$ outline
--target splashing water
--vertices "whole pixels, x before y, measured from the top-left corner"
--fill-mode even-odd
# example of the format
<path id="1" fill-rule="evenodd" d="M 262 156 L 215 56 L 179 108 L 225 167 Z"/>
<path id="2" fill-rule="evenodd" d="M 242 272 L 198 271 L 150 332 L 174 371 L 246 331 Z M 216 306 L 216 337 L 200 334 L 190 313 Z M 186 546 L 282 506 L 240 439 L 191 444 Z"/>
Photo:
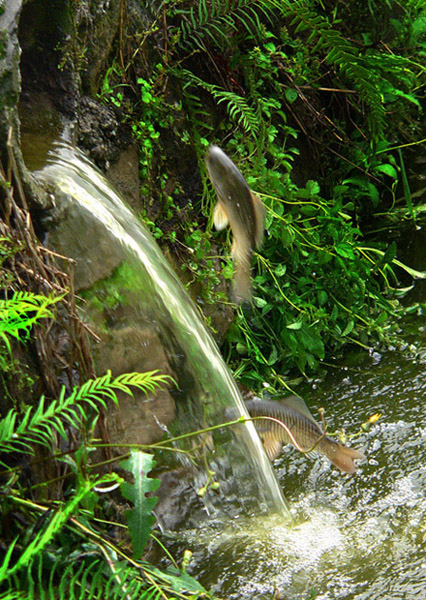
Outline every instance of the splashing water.
<path id="1" fill-rule="evenodd" d="M 291 600 L 420 600 L 425 597 L 426 583 L 426 413 L 423 402 L 425 358 L 414 360 L 397 352 L 365 358 L 361 366 L 339 373 L 335 371 L 309 391 L 310 406 L 324 406 L 329 422 L 353 431 L 373 413 L 380 412 L 383 416 L 370 430 L 352 441 L 352 445 L 364 449 L 368 459 L 354 476 L 343 475 L 331 466 L 325 458 L 307 459 L 288 446 L 274 466 L 290 502 L 295 524 L 290 525 L 274 515 L 248 518 L 239 516 L 226 524 L 187 530 L 172 546 L 174 553 L 182 546 L 193 551 L 194 560 L 191 572 L 220 596 L 232 600 L 269 600 L 273 598 Z M 426 347 L 426 335 L 424 335 L 418 342 Z"/>
<path id="2" fill-rule="evenodd" d="M 215 343 L 203 324 L 195 307 L 146 228 L 123 202 L 107 181 L 79 151 L 65 144 L 58 144 L 51 154 L 46 167 L 36 174 L 53 190 L 54 195 L 61 198 L 61 210 L 73 213 L 75 226 L 68 234 L 74 238 L 75 245 L 76 277 L 91 269 L 90 255 L 79 240 L 80 232 L 91 221 L 96 244 L 96 230 L 100 238 L 107 234 L 108 243 L 103 245 L 103 251 L 120 255 L 120 261 L 130 265 L 133 279 L 132 300 L 139 318 L 155 331 L 167 357 L 174 376 L 178 381 L 181 411 L 180 422 L 185 421 L 186 430 L 223 422 L 223 409 L 231 407 L 239 415 L 247 415 L 237 387 L 225 364 Z M 269 509 L 283 515 L 288 515 L 286 504 L 271 467 L 264 453 L 253 424 L 249 422 L 239 429 L 244 430 L 242 438 L 249 455 L 248 470 L 258 484 L 258 495 L 266 504 Z M 244 498 L 245 492 L 242 486 L 239 494 Z"/>

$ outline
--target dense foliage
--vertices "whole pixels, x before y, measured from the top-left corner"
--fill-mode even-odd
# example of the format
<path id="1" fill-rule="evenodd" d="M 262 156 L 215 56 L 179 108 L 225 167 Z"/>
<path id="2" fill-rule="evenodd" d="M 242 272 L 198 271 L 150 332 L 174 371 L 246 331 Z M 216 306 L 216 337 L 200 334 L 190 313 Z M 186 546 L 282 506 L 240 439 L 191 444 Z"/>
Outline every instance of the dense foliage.
<path id="1" fill-rule="evenodd" d="M 0 565 L 0 584 L 6 598 L 144 598 L 152 600 L 162 598 L 211 597 L 192 577 L 185 573 L 185 567 L 161 571 L 140 558 L 150 537 L 155 519 L 152 514 L 157 498 L 145 496 L 157 489 L 160 482 L 148 476 L 155 464 L 152 455 L 134 448 L 120 466 L 131 473 L 132 483 L 112 471 L 100 475 L 99 466 L 88 458 L 98 444 L 95 427 L 102 410 L 107 407 L 107 401 L 117 403 L 117 392 L 133 395 L 132 390 L 152 391 L 171 379 L 156 372 L 124 374 L 113 378 L 109 372 L 102 377 L 89 381 L 67 394 L 64 387 L 57 401 L 47 402 L 43 396 L 36 406 L 13 408 L 0 420 L 1 538 L 7 550 Z M 48 308 L 52 300 L 28 294 L 17 294 L 10 300 L 3 300 L 0 307 L 0 350 L 11 352 L 10 337 L 21 340 L 30 333 L 29 312 L 33 323 L 53 315 Z M 118 488 L 133 507 L 125 512 L 133 549 L 133 557 L 127 552 L 128 541 L 124 535 L 125 544 L 121 544 L 109 535 L 114 527 L 126 530 L 126 523 L 115 523 L 111 517 L 115 503 L 108 498 Z M 51 479 L 41 474 L 54 473 Z M 42 447 L 49 452 L 39 452 Z"/>
<path id="2" fill-rule="evenodd" d="M 368 348 L 374 341 L 389 343 L 399 310 L 393 288 L 397 283 L 395 243 L 362 240 L 375 212 L 393 219 L 397 224 L 416 219 L 405 164 L 411 160 L 410 148 L 420 144 L 424 87 L 426 43 L 426 9 L 421 1 L 372 0 L 363 4 L 318 2 L 313 0 L 282 1 L 270 0 L 206 0 L 165 3 L 161 19 L 154 19 L 143 41 L 156 40 L 156 64 L 144 78 L 137 77 L 141 103 L 132 109 L 133 128 L 141 148 L 141 167 L 146 193 L 153 195 L 152 185 L 160 180 L 161 212 L 153 225 L 154 234 L 165 243 L 178 240 L 180 248 L 187 248 L 185 267 L 204 289 L 203 302 L 228 302 L 226 295 L 215 293 L 218 277 L 214 255 L 217 243 L 222 246 L 222 277 L 231 279 L 232 267 L 224 235 L 211 232 L 211 216 L 214 199 L 202 159 L 209 143 L 217 143 L 232 157 L 267 207 L 266 240 L 255 258 L 254 297 L 251 309 L 239 309 L 223 348 L 237 376 L 254 388 L 265 381 L 281 387 L 293 365 L 303 373 L 315 369 L 326 354 L 349 342 Z M 181 188 L 167 194 L 167 166 L 160 158 L 170 139 L 170 129 L 182 145 L 196 149 L 203 184 L 198 198 L 193 198 L 189 220 L 175 218 L 187 210 Z M 103 97 L 126 108 L 126 88 L 119 83 L 120 67 L 108 72 L 103 89 Z M 180 89 L 179 102 L 170 102 L 170 89 Z M 127 78 L 132 71 L 132 61 L 127 66 Z"/>

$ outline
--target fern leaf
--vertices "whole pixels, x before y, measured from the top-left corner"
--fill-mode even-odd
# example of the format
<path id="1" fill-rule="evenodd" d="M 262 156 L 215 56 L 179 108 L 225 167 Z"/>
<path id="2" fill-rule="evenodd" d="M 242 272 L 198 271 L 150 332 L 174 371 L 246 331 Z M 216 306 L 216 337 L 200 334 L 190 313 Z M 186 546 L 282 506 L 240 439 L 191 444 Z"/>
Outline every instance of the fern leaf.
<path id="1" fill-rule="evenodd" d="M 242 96 L 224 89 L 217 85 L 208 83 L 196 76 L 188 70 L 174 71 L 179 77 L 185 79 L 184 92 L 190 85 L 195 85 L 207 91 L 214 97 L 218 104 L 225 103 L 226 109 L 231 119 L 243 128 L 245 132 L 256 137 L 259 127 L 258 117 L 253 109 Z"/>
<path id="2" fill-rule="evenodd" d="M 58 572 L 59 568 L 58 562 L 54 562 L 50 568 L 48 590 L 49 590 L 48 597 L 50 599 L 55 598 L 56 594 L 55 591 L 55 584 L 54 582 Z M 43 582 L 42 560 L 43 554 L 40 554 L 39 564 L 40 562 L 39 571 L 39 581 Z M 73 590 L 72 586 L 68 586 L 67 592 L 70 598 L 74 598 Z M 66 570 L 63 576 L 65 580 L 68 574 L 68 570 Z M 78 572 L 82 571 L 80 566 L 80 568 Z"/>
<path id="3" fill-rule="evenodd" d="M 189 9 L 176 9 L 173 13 L 181 19 L 179 30 L 181 35 L 178 40 L 178 45 L 182 48 L 189 51 L 196 49 L 206 50 L 206 43 L 210 42 L 214 47 L 225 48 L 238 41 L 240 29 L 248 35 L 257 39 L 261 39 L 262 31 L 257 12 L 261 13 L 270 20 L 268 12 L 263 5 L 255 0 L 236 0 L 232 2 L 216 0 L 199 0 L 197 12 L 192 5 Z"/>
<path id="4" fill-rule="evenodd" d="M 141 600 L 157 600 L 159 599 L 161 595 L 161 591 L 154 587 L 155 588 L 150 588 L 141 596 Z"/>
<path id="5" fill-rule="evenodd" d="M 33 325 L 41 319 L 46 318 L 53 318 L 53 313 L 50 308 L 65 297 L 62 295 L 55 297 L 50 296 L 48 297 L 28 292 L 15 292 L 11 299 L 0 300 L 0 337 L 7 344 L 7 336 L 13 337 L 19 340 L 23 337 L 28 337 L 30 331 Z"/>
<path id="6" fill-rule="evenodd" d="M 75 389 L 70 396 L 66 398 L 64 388 L 61 392 L 59 399 L 46 406 L 44 397 L 41 398 L 35 412 L 32 407 L 28 408 L 18 424 L 18 413 L 14 410 L 9 411 L 4 419 L 0 420 L 0 452 L 17 452 L 33 454 L 30 444 L 37 443 L 45 446 L 50 444 L 55 433 L 66 438 L 65 425 L 70 425 L 77 428 L 87 421 L 88 417 L 84 409 L 85 403 L 91 408 L 95 415 L 99 413 L 100 407 L 106 408 L 106 398 L 118 404 L 116 391 L 120 390 L 132 395 L 132 387 L 144 392 L 151 391 L 173 380 L 170 376 L 154 371 L 146 373 L 129 373 L 113 378 L 109 370 L 105 375 L 94 380 L 90 380 L 80 387 Z"/>
<path id="7" fill-rule="evenodd" d="M 79 582 L 80 588 L 80 594 L 77 600 L 88 600 L 87 595 L 87 590 L 95 589 L 96 585 L 94 583 L 96 580 L 96 575 L 100 570 L 103 576 L 103 564 L 104 564 L 102 560 L 97 559 L 93 561 L 87 566 L 84 566 L 81 579 Z M 109 598 L 108 594 L 105 594 L 105 598 Z"/>
<path id="8" fill-rule="evenodd" d="M 15 564 L 6 572 L 0 573 L 0 581 L 12 576 L 16 572 L 27 566 L 43 549 L 61 529 L 81 501 L 91 490 L 94 484 L 86 480 L 74 497 L 61 509 L 54 513 L 47 525 L 43 530 L 39 531 L 29 545 L 27 545 Z M 1 577 L 3 574 L 3 579 Z"/>
<path id="9" fill-rule="evenodd" d="M 326 61 L 336 66 L 345 77 L 352 83 L 353 87 L 357 90 L 362 101 L 369 109 L 368 121 L 370 129 L 375 137 L 380 136 L 384 129 L 386 114 L 383 100 L 378 83 L 380 79 L 378 72 L 374 72 L 369 66 L 366 58 L 359 54 L 357 50 L 349 40 L 345 39 L 339 31 L 333 29 L 326 17 L 313 11 L 310 2 L 298 1 L 300 2 L 283 2 L 282 13 L 286 16 L 294 15 L 293 24 L 297 23 L 296 32 L 308 29 L 312 31 L 310 39 L 317 36 L 318 40 L 315 50 L 322 48 L 326 54 Z"/>
<path id="10" fill-rule="evenodd" d="M 136 559 L 141 557 L 151 532 L 152 526 L 155 521 L 152 511 L 158 500 L 157 498 L 147 498 L 146 493 L 154 491 L 160 486 L 160 480 L 148 478 L 147 474 L 151 471 L 155 464 L 152 455 L 144 453 L 140 451 L 132 451 L 131 455 L 129 459 L 120 463 L 121 467 L 132 472 L 134 479 L 134 485 L 126 482 L 121 484 L 121 491 L 124 497 L 129 500 L 134 504 L 134 508 L 125 512 L 133 543 L 133 552 Z"/>

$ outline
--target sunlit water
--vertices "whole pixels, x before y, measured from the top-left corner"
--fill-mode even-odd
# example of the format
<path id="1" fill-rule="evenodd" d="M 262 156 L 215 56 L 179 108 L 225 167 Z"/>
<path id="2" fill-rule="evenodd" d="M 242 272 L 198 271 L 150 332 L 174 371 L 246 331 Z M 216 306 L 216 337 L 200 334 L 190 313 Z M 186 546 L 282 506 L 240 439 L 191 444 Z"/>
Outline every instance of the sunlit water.
<path id="1" fill-rule="evenodd" d="M 325 379 L 306 389 L 304 394 L 314 413 L 319 405 L 325 408 L 330 431 L 344 427 L 347 433 L 357 432 L 361 423 L 374 413 L 382 413 L 380 420 L 351 443 L 365 451 L 367 458 L 354 476 L 342 474 L 323 457 L 312 459 L 305 457 L 288 447 L 273 466 L 290 503 L 295 522 L 291 527 L 275 516 L 246 518 L 238 514 L 228 521 L 186 531 L 172 547 L 176 550 L 184 547 L 193 550 L 192 572 L 221 597 L 232 599 L 279 599 L 412 600 L 426 598 L 426 425 L 424 359 L 405 356 L 396 351 L 358 360 L 358 365 L 330 371 Z M 416 336 L 421 348 L 423 341 Z"/>
<path id="2" fill-rule="evenodd" d="M 77 150 L 66 144 L 58 144 L 49 156 L 47 166 L 36 175 L 50 186 L 55 197 L 61 199 L 61 210 L 70 214 L 66 236 L 71 228 L 72 248 L 75 253 L 72 257 L 77 261 L 76 272 L 92 268 L 90 255 L 84 246 L 92 240 L 82 234 L 86 227 L 102 249 L 106 262 L 108 253 L 129 265 L 132 275 L 131 295 L 134 323 L 126 323 L 126 327 L 141 324 L 156 335 L 168 359 L 170 370 L 178 383 L 180 432 L 210 426 L 222 421 L 225 408 L 233 407 L 235 414 L 247 414 L 237 387 L 213 339 L 202 322 L 199 313 L 147 229 L 125 204 L 101 173 Z M 265 456 L 252 423 L 241 429 L 245 452 L 242 461 L 258 483 L 257 496 L 271 509 L 283 515 L 287 514 L 285 502 L 272 470 Z M 246 490 L 242 485 L 238 493 L 243 500 Z M 144 351 L 142 339 L 141 344 L 141 361 Z"/>

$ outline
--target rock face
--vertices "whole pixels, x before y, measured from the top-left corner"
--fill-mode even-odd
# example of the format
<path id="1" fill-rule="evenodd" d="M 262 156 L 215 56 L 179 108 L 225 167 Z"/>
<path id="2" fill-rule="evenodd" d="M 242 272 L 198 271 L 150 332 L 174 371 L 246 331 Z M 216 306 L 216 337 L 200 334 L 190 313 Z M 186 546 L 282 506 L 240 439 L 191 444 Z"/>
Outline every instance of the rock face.
<path id="1" fill-rule="evenodd" d="M 175 416 L 175 402 L 168 390 L 161 390 L 157 392 L 144 395 L 135 393 L 134 398 L 127 396 L 120 398 L 119 408 L 113 406 L 108 412 L 107 421 L 110 438 L 115 443 L 136 443 L 151 444 L 162 438 L 164 434 L 164 427 L 169 426 Z M 102 340 L 98 353 L 95 349 L 95 357 L 99 372 L 102 373 L 111 368 L 117 376 L 124 372 L 144 372 L 157 369 L 164 373 L 171 371 L 159 338 L 150 327 L 136 326 L 133 322 L 133 326 L 113 327 L 107 332 L 100 332 Z"/>
<path id="2" fill-rule="evenodd" d="M 116 176 L 132 194 L 135 206 L 139 200 L 138 156 L 133 145 L 129 127 L 121 126 L 119 111 L 105 106 L 82 92 L 95 94 L 120 23 L 119 0 L 109 0 L 93 3 L 89 11 L 85 3 L 77 4 L 63 0 L 52 3 L 43 0 L 11 0 L 0 15 L 0 149 L 2 158 L 11 152 L 31 206 L 38 211 L 52 208 L 53 193 L 38 182 L 28 169 L 38 170 L 45 164 L 47 153 L 64 132 L 88 149 L 99 166 L 106 170 L 113 164 Z M 100 281 L 106 281 L 123 262 L 123 256 L 119 249 L 114 254 L 98 234 L 92 219 L 79 219 L 72 204 L 64 199 L 63 206 L 58 208 L 50 237 L 53 246 L 76 260 L 75 279 L 79 290 L 88 290 Z M 149 328 L 143 325 L 126 326 L 121 321 L 106 328 L 103 318 L 111 309 L 98 310 L 99 323 L 92 323 L 103 342 L 93 349 L 98 374 L 111 369 L 114 375 L 132 371 L 170 370 L 159 340 Z M 151 443 L 163 436 L 162 423 L 168 424 L 174 419 L 175 405 L 169 391 L 161 391 L 157 394 L 136 394 L 133 400 L 123 396 L 119 410 L 114 407 L 108 415 L 109 435 L 114 441 Z M 43 220 L 45 224 L 53 222 L 50 217 Z M 81 47 L 87 41 L 83 57 Z M 86 39 L 88 28 L 93 35 Z M 21 153 L 21 139 L 25 158 Z M 78 55 L 83 63 L 78 65 Z"/>
<path id="3" fill-rule="evenodd" d="M 22 7 L 22 0 L 10 0 L 0 5 L 0 156 L 5 157 L 9 155 L 9 159 L 15 163 L 28 201 L 31 205 L 46 208 L 51 205 L 48 197 L 41 188 L 36 185 L 34 179 L 23 161 L 20 146 L 20 124 L 17 109 L 18 102 L 21 91 L 21 80 L 20 65 L 21 49 L 18 38 L 18 29 L 19 17 Z"/>
<path id="4" fill-rule="evenodd" d="M 0 148 L 3 156 L 7 154 L 7 138 L 11 130 L 11 146 L 27 194 L 36 215 L 40 214 L 39 231 L 45 236 L 48 229 L 51 247 L 76 259 L 75 278 L 78 290 L 87 295 L 89 303 L 96 304 L 96 293 L 109 295 L 115 274 L 124 265 L 121 250 L 111 251 L 107 238 L 101 239 L 91 219 L 80 219 L 69 202 L 50 211 L 54 195 L 48 187 L 41 187 L 28 169 L 37 170 L 42 167 L 53 142 L 66 133 L 67 138 L 80 146 L 126 195 L 135 210 L 141 211 L 138 148 L 133 141 L 129 126 L 123 124 L 119 107 L 102 104 L 96 97 L 111 57 L 111 51 L 118 38 L 122 44 L 124 29 L 135 34 L 144 30 L 152 19 L 147 17 L 148 6 L 142 7 L 139 1 L 102 0 L 95 2 L 28 0 L 9 0 L 0 19 Z M 172 352 L 172 367 L 170 356 L 166 356 L 155 330 L 135 320 L 130 329 L 121 310 L 106 304 L 92 314 L 92 325 L 103 342 L 94 348 L 98 374 L 110 368 L 116 374 L 133 370 L 140 371 L 158 369 L 166 372 L 177 371 L 185 358 Z M 117 439 L 130 441 L 138 433 L 138 440 L 148 444 L 163 433 L 152 413 L 166 426 L 174 418 L 175 405 L 171 395 L 163 394 L 154 401 L 131 403 L 121 415 L 113 414 L 112 430 Z M 167 133 L 171 160 L 162 155 L 152 174 L 153 187 L 168 161 L 172 166 L 166 192 L 171 195 L 180 190 L 183 204 L 188 204 L 187 198 L 197 193 L 200 181 L 192 148 L 188 145 L 183 149 L 171 130 Z M 150 69 L 150 49 L 143 48 L 138 55 L 137 75 L 143 76 L 142 68 Z M 223 333 L 224 315 L 220 315 L 216 323 Z M 161 204 L 154 195 L 151 199 L 154 207 Z M 180 272 L 179 265 L 174 262 L 176 272 Z"/>
<path id="5" fill-rule="evenodd" d="M 84 193 L 76 180 L 75 188 L 54 186 L 54 178 L 46 184 L 57 202 L 54 223 L 50 227 L 46 242 L 51 249 L 75 261 L 74 273 L 75 291 L 83 298 L 82 313 L 86 322 L 98 338 L 98 342 L 93 344 L 93 359 L 99 376 L 109 370 L 116 376 L 128 372 L 146 372 L 155 370 L 173 375 L 173 370 L 166 355 L 155 324 L 150 324 L 140 306 L 140 292 L 137 281 L 137 274 L 128 262 L 129 254 L 110 230 L 107 223 L 103 224 L 96 214 L 82 208 L 73 195 Z M 164 430 L 175 418 L 175 404 L 169 390 L 146 394 L 135 392 L 133 399 L 123 394 L 118 408 L 111 404 L 106 417 L 109 438 L 112 443 L 132 443 L 151 444 L 164 436 Z"/>

